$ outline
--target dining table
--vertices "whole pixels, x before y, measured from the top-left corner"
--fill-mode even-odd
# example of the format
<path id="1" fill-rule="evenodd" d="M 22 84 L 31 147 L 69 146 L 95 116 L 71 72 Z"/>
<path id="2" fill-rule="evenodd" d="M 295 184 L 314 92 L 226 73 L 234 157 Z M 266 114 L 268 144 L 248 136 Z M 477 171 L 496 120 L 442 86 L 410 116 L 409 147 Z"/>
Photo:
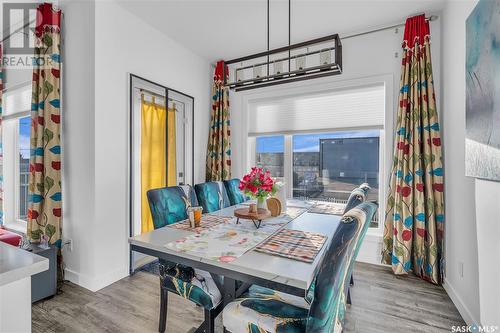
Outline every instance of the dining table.
<path id="1" fill-rule="evenodd" d="M 254 284 L 298 296 L 304 297 L 315 277 L 322 261 L 329 243 L 341 221 L 341 215 L 315 213 L 307 212 L 312 204 L 308 202 L 293 199 L 287 201 L 285 213 L 292 217 L 284 223 L 274 229 L 269 227 L 264 237 L 260 232 L 266 232 L 266 220 L 263 220 L 261 228 L 257 230 L 251 221 L 242 220 L 237 225 L 233 210 L 248 207 L 245 203 L 229 207 L 210 213 L 211 216 L 228 218 L 223 228 L 237 232 L 241 228 L 248 230 L 255 229 L 255 233 L 248 233 L 248 235 L 257 235 L 259 240 L 265 240 L 284 229 L 324 235 L 324 243 L 311 262 L 307 262 L 274 255 L 260 251 L 254 246 L 230 261 L 209 257 L 205 253 L 180 250 L 175 247 L 177 243 L 195 235 L 196 231 L 185 228 L 174 228 L 167 226 L 139 235 L 129 238 L 131 250 L 155 257 L 209 272 L 213 277 L 221 292 L 223 305 L 227 304 L 242 294 L 250 285 Z M 205 233 L 211 233 L 209 228 Z"/>

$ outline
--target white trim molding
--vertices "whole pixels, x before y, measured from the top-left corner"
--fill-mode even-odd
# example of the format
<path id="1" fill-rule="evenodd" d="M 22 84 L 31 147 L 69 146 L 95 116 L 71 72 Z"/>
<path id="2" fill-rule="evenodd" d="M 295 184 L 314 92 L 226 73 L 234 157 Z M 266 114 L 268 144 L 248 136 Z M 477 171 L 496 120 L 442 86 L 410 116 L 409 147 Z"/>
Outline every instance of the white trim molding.
<path id="1" fill-rule="evenodd" d="M 117 281 L 129 276 L 128 267 L 124 267 L 108 274 L 97 276 L 90 276 L 79 273 L 65 267 L 65 279 L 91 291 L 96 292 L 105 287 Z"/>
<path id="2" fill-rule="evenodd" d="M 456 290 L 449 282 L 446 278 L 444 278 L 443 287 L 454 304 L 467 325 L 480 325 L 480 321 L 472 315 L 472 313 L 456 291 Z"/>

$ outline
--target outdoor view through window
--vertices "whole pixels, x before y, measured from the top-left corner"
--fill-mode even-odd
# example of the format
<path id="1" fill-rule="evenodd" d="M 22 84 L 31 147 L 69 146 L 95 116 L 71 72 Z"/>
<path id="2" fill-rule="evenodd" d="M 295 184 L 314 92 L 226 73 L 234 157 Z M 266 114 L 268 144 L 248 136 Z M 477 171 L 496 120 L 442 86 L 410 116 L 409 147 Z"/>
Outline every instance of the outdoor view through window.
<path id="1" fill-rule="evenodd" d="M 19 219 L 23 220 L 27 220 L 28 202 L 28 182 L 29 170 L 30 148 L 30 135 L 31 119 L 28 115 L 28 117 L 19 118 L 19 135 L 18 139 L 19 161 L 19 199 Z"/>
<path id="2" fill-rule="evenodd" d="M 365 182 L 369 184 L 371 188 L 367 199 L 371 201 L 378 201 L 379 189 L 379 160 L 380 130 L 361 130 L 330 133 L 292 135 L 293 198 L 346 203 L 350 193 L 354 188 Z M 283 135 L 275 136 L 261 136 L 256 138 L 256 164 L 268 169 L 274 177 L 284 179 L 284 151 L 285 139 Z M 377 219 L 376 217 L 371 227 L 376 227 Z"/>

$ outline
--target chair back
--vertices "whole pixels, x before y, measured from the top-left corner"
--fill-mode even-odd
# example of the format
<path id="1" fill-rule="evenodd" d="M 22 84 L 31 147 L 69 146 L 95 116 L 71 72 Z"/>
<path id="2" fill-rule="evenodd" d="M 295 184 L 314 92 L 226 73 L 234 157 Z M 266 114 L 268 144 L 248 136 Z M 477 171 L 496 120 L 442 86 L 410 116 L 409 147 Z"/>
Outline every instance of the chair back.
<path id="1" fill-rule="evenodd" d="M 235 178 L 233 179 L 224 181 L 224 184 L 231 206 L 239 204 L 247 200 L 246 196 L 245 196 L 239 188 L 240 180 L 241 179 Z"/>
<path id="2" fill-rule="evenodd" d="M 344 214 L 353 208 L 365 201 L 368 194 L 368 192 L 370 188 L 365 182 L 364 184 L 360 185 L 360 187 L 354 189 L 351 193 L 348 199 L 346 206 L 344 210 Z"/>
<path id="3" fill-rule="evenodd" d="M 307 321 L 306 332 L 341 332 L 344 318 L 346 300 L 345 285 L 349 283 L 350 272 L 349 271 L 351 262 L 355 260 L 357 253 L 355 250 L 356 242 L 366 231 L 365 225 L 369 224 L 377 208 L 376 204 L 365 202 L 345 214 L 342 218 L 341 222 L 328 246 L 322 263 L 315 279 L 314 297 L 309 312 Z"/>
<path id="4" fill-rule="evenodd" d="M 203 208 L 203 213 L 208 213 L 219 210 L 226 207 L 230 206 L 229 198 L 228 198 L 225 187 L 222 181 L 218 181 L 214 182 L 208 182 L 195 185 L 195 190 L 197 198 L 199 203 Z"/>
<path id="5" fill-rule="evenodd" d="M 354 253 L 349 264 L 348 273 L 349 281 L 355 264 L 355 261 L 358 255 L 363 241 L 374 215 L 377 211 L 378 205 L 374 203 L 370 203 L 371 208 L 374 212 L 370 211 L 366 214 L 367 209 L 362 210 L 364 208 L 359 206 L 354 209 L 350 211 L 348 215 L 353 216 L 355 215 L 362 219 L 364 213 L 366 216 L 365 222 L 361 226 L 361 230 L 355 235 L 354 244 Z M 346 283 L 344 287 L 344 294 L 346 295 L 349 287 L 349 283 Z"/>
<path id="6" fill-rule="evenodd" d="M 152 216 L 154 228 L 157 229 L 176 222 L 187 219 L 187 208 L 194 205 L 197 205 L 196 197 L 193 193 L 191 186 L 187 185 L 177 186 L 167 187 L 149 190 L 147 193 L 148 200 Z"/>
<path id="7" fill-rule="evenodd" d="M 197 206 L 199 205 L 196 194 L 193 187 L 190 185 L 179 185 L 180 188 L 183 189 L 183 190 L 191 205 L 192 207 Z"/>

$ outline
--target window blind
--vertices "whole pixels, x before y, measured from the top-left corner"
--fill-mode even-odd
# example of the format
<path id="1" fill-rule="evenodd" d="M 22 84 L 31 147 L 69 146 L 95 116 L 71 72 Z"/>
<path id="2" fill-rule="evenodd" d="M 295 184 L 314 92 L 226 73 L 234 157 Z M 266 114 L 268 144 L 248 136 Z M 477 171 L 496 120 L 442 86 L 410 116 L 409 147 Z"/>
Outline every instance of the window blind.
<path id="1" fill-rule="evenodd" d="M 252 136 L 265 134 L 345 129 L 364 127 L 383 127 L 385 110 L 385 90 L 383 85 L 342 90 L 314 95 L 307 95 L 277 100 L 261 101 L 249 104 L 249 135 Z"/>
<path id="2" fill-rule="evenodd" d="M 14 90 L 6 92 L 4 95 L 4 103 L 3 116 L 9 116 L 17 113 L 31 111 L 31 103 L 32 93 L 31 84 L 29 86 Z"/>

